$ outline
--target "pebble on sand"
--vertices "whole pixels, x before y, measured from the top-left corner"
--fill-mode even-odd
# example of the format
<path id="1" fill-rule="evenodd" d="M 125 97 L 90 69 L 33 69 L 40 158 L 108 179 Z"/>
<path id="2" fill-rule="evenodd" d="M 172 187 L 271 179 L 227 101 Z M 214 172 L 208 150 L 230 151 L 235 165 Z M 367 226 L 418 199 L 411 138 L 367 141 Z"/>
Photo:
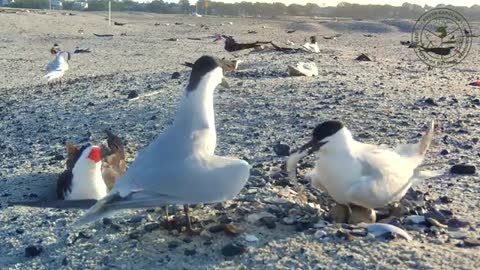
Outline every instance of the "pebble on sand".
<path id="1" fill-rule="evenodd" d="M 39 255 L 43 251 L 43 247 L 41 246 L 37 246 L 31 245 L 26 248 L 25 249 L 25 256 L 28 257 L 35 257 Z"/>
<path id="2" fill-rule="evenodd" d="M 454 174 L 469 175 L 475 174 L 476 172 L 476 167 L 473 165 L 459 164 L 461 165 L 455 165 L 451 168 L 450 172 Z"/>
<path id="3" fill-rule="evenodd" d="M 232 243 L 223 247 L 221 251 L 222 255 L 227 256 L 225 257 L 230 257 L 238 255 L 243 254 L 246 250 L 245 246 L 241 244 Z"/>

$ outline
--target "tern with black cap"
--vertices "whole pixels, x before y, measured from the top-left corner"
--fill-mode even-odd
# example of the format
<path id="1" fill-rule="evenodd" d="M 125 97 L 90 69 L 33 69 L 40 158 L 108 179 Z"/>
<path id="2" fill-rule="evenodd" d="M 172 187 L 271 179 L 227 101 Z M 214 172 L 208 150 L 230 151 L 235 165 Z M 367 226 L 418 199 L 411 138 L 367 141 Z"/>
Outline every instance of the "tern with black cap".
<path id="1" fill-rule="evenodd" d="M 307 175 L 313 186 L 326 192 L 339 204 L 346 206 L 358 206 L 369 209 L 379 208 L 401 199 L 414 182 L 434 176 L 422 175 L 419 170 L 429 147 L 434 134 L 434 122 L 432 121 L 427 132 L 419 143 L 400 145 L 393 149 L 359 142 L 354 139 L 351 132 L 341 123 L 337 121 L 327 121 L 315 127 L 311 140 L 290 156 L 287 162 L 287 170 L 291 179 L 296 182 L 296 165 L 301 158 L 317 152 L 315 167 Z"/>
<path id="2" fill-rule="evenodd" d="M 220 59 L 209 56 L 202 56 L 193 64 L 190 78 L 183 97 L 179 105 L 173 124 L 141 151 L 125 173 L 120 178 L 108 195 L 87 211 L 75 224 L 80 225 L 95 221 L 123 209 L 147 208 L 175 204 L 183 205 L 221 202 L 232 199 L 239 193 L 249 179 L 250 167 L 248 163 L 242 160 L 214 155 L 216 144 L 213 98 L 215 88 L 222 82 L 225 65 Z M 191 226 L 189 222 L 187 229 L 191 231 Z"/>

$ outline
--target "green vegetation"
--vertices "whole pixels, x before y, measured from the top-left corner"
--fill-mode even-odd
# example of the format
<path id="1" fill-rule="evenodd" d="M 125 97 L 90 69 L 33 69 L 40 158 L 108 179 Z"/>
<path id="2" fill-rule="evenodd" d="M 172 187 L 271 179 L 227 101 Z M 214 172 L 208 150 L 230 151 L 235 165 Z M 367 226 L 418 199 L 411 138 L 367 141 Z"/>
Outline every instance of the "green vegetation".
<path id="1" fill-rule="evenodd" d="M 357 19 L 415 19 L 419 17 L 426 11 L 434 7 L 405 3 L 399 7 L 388 5 L 366 5 L 352 4 L 343 2 L 334 7 L 321 7 L 316 4 L 312 4 L 300 5 L 296 4 L 286 5 L 282 3 L 262 3 L 242 2 L 233 4 L 220 2 L 214 2 L 208 1 L 208 6 L 205 10 L 205 0 L 199 0 L 197 3 L 197 9 L 200 14 L 241 16 L 257 16 L 268 17 L 285 15 L 296 16 L 318 16 L 341 17 Z M 112 10 L 117 11 L 142 11 L 160 13 L 190 13 L 196 10 L 194 5 L 190 5 L 189 0 L 181 0 L 177 3 L 167 3 L 162 0 L 155 0 L 150 3 L 138 3 L 131 0 L 112 0 Z M 440 5 L 436 7 L 446 7 L 454 9 L 460 12 L 469 20 L 480 20 L 480 5 L 475 5 L 471 7 L 460 7 Z M 11 7 L 28 8 L 38 8 L 43 9 L 48 8 L 49 4 L 48 0 L 17 0 Z M 87 11 L 100 11 L 108 9 L 108 0 L 88 0 L 89 6 Z M 67 9 L 72 5 L 65 1 L 63 6 Z"/>

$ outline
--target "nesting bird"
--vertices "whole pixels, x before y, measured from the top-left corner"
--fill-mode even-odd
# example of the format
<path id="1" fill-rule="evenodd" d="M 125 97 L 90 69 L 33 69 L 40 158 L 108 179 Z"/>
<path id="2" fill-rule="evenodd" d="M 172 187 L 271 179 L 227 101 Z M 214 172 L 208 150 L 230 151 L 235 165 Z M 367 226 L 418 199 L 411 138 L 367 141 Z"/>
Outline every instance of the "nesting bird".
<path id="1" fill-rule="evenodd" d="M 419 143 L 413 144 L 400 145 L 393 149 L 359 142 L 352 138 L 352 133 L 343 124 L 337 121 L 326 121 L 314 128 L 312 139 L 289 157 L 287 164 L 287 169 L 292 180 L 296 179 L 296 165 L 299 160 L 310 154 L 317 153 L 317 158 L 314 169 L 307 176 L 314 187 L 325 191 L 339 204 L 347 207 L 352 206 L 358 206 L 369 209 L 375 209 L 400 200 L 415 181 L 421 179 L 419 168 L 429 147 L 434 134 L 434 121 L 430 124 L 429 129 Z"/>
<path id="2" fill-rule="evenodd" d="M 302 47 L 305 51 L 313 53 L 319 53 L 320 51 L 316 38 L 316 36 L 311 36 L 310 38 L 310 42 L 306 42 Z"/>
<path id="3" fill-rule="evenodd" d="M 216 134 L 214 117 L 213 98 L 215 88 L 223 82 L 223 63 L 220 59 L 209 56 L 202 56 L 193 65 L 189 81 L 175 117 L 174 123 L 140 152 L 127 171 L 122 175 L 108 195 L 91 208 L 75 224 L 80 225 L 94 221 L 123 209 L 145 208 L 177 204 L 186 205 L 190 204 L 215 203 L 232 199 L 240 192 L 249 177 L 250 166 L 246 161 L 214 155 L 216 144 Z M 188 207 L 184 208 L 188 223 L 187 230 L 192 230 L 188 213 Z"/>
<path id="4" fill-rule="evenodd" d="M 86 145 L 80 148 L 77 147 L 71 143 L 67 143 L 67 152 L 68 156 L 66 164 L 67 168 L 59 177 L 57 181 L 57 199 L 64 200 L 82 200 L 93 199 L 98 200 L 104 197 L 107 193 L 107 187 L 102 176 L 102 171 L 101 150 L 99 146 Z"/>

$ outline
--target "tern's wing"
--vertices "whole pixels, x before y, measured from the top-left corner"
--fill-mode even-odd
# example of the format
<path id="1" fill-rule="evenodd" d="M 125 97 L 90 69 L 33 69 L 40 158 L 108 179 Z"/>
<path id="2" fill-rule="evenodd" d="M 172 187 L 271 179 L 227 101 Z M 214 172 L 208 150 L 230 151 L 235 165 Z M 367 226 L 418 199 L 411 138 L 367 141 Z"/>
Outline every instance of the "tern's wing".
<path id="1" fill-rule="evenodd" d="M 193 156 L 181 162 L 172 162 L 151 167 L 135 166 L 144 170 L 135 169 L 126 173 L 108 196 L 101 200 L 86 213 L 75 225 L 80 225 L 92 222 L 102 217 L 112 214 L 121 209 L 154 207 L 169 204 L 191 204 L 220 202 L 231 199 L 237 195 L 245 184 L 249 176 L 249 165 L 244 161 L 222 157 L 207 155 L 209 156 Z"/>
<path id="2" fill-rule="evenodd" d="M 412 163 L 409 159 L 402 157 L 397 153 L 388 149 L 376 148 L 378 149 L 359 155 L 357 160 L 360 164 L 362 169 L 362 175 L 350 188 L 347 192 L 349 199 L 351 203 L 370 208 L 375 208 L 383 206 L 394 200 L 400 199 L 412 184 L 411 180 L 414 175 L 414 170 L 418 164 Z"/>

